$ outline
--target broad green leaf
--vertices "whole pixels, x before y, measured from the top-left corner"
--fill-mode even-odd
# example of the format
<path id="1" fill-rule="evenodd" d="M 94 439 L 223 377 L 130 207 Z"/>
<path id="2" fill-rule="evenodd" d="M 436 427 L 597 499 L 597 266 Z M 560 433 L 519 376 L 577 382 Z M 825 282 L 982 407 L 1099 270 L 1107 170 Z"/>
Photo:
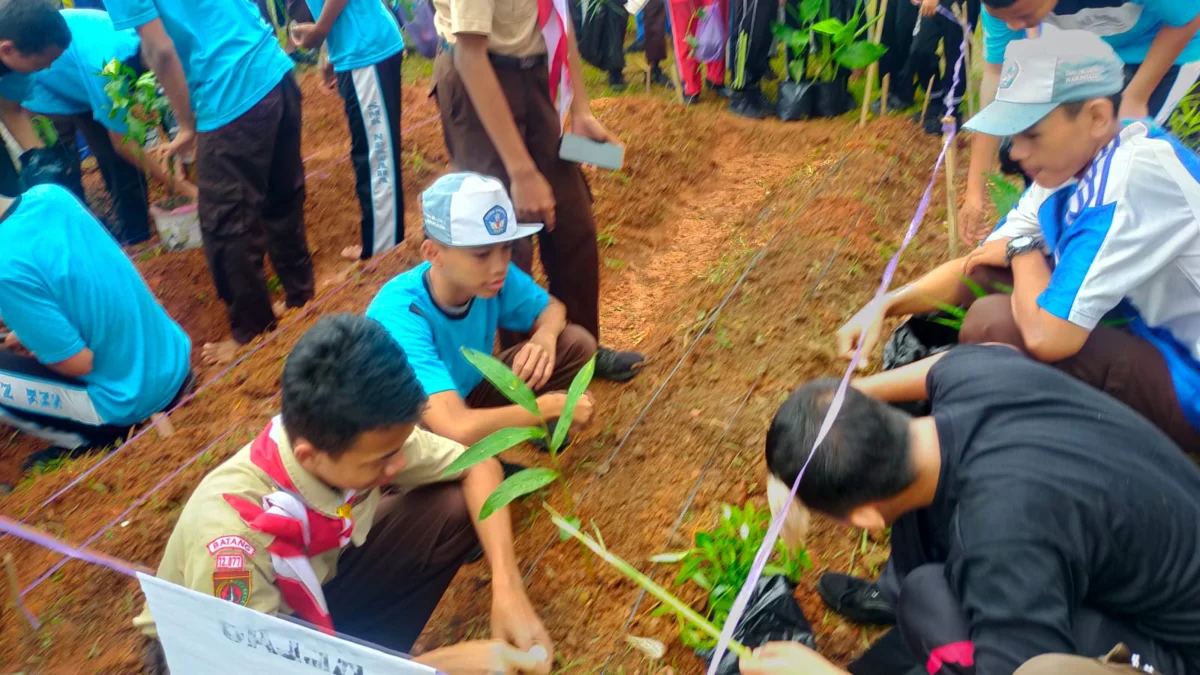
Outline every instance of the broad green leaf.
<path id="1" fill-rule="evenodd" d="M 552 469 L 542 468 L 528 468 L 506 479 L 485 501 L 480 511 L 479 520 L 484 521 L 497 510 L 507 505 L 518 498 L 534 492 L 551 483 L 559 477 L 559 472 Z"/>
<path id="2" fill-rule="evenodd" d="M 829 18 L 816 23 L 811 28 L 812 31 L 832 36 L 836 35 L 844 28 L 845 24 L 840 20 L 836 18 Z"/>
<path id="3" fill-rule="evenodd" d="M 989 294 L 985 289 L 971 278 L 963 275 L 961 278 L 963 284 L 967 286 L 970 291 L 974 294 L 976 298 L 982 298 Z"/>
<path id="4" fill-rule="evenodd" d="M 863 69 L 878 61 L 888 49 L 884 46 L 866 41 L 861 41 L 849 45 L 835 52 L 835 59 L 841 66 L 853 70 Z"/>
<path id="5" fill-rule="evenodd" d="M 474 444 L 448 466 L 441 476 L 445 478 L 472 467 L 526 441 L 545 437 L 545 431 L 540 427 L 513 427 L 502 429 L 493 433 Z"/>
<path id="6" fill-rule="evenodd" d="M 1011 183 L 1001 174 L 987 174 L 987 185 L 990 196 L 997 209 L 997 213 L 1002 217 L 1006 216 L 1016 207 L 1024 193 L 1021 188 Z"/>
<path id="7" fill-rule="evenodd" d="M 508 399 L 531 413 L 540 419 L 541 413 L 536 402 L 536 397 L 531 389 L 502 362 L 489 355 L 463 347 L 462 352 L 465 358 L 482 373 L 486 380 Z"/>
<path id="8" fill-rule="evenodd" d="M 693 551 L 689 550 L 684 551 L 663 553 L 652 556 L 648 559 L 650 562 L 655 563 L 674 564 L 682 561 Z"/>
<path id="9" fill-rule="evenodd" d="M 556 424 L 551 441 L 550 447 L 552 455 L 556 455 L 562 445 L 571 426 L 575 409 L 581 397 L 585 394 L 594 374 L 596 357 L 594 355 L 579 371 L 569 387 L 563 411 Z"/>
<path id="10" fill-rule="evenodd" d="M 821 9 L 823 0 L 801 0 L 799 7 L 799 16 L 802 25 L 807 25 L 816 19 Z"/>
<path id="11" fill-rule="evenodd" d="M 964 319 L 967 311 L 958 306 L 939 302 L 935 302 L 934 304 L 937 309 L 953 317 L 960 319 Z"/>

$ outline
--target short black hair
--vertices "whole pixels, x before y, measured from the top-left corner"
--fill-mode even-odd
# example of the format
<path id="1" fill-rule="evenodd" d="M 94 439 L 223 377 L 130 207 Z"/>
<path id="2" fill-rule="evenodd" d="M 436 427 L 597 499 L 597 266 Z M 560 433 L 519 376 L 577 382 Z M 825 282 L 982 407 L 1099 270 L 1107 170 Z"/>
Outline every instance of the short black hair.
<path id="1" fill-rule="evenodd" d="M 916 473 L 910 457 L 909 427 L 912 418 L 905 413 L 849 387 L 842 407 L 831 428 L 806 469 L 797 496 L 806 507 L 839 518 L 845 517 L 857 507 L 893 497 L 915 483 Z M 790 486 L 805 463 L 840 382 L 829 377 L 807 383 L 793 392 L 777 411 L 767 435 L 765 460 L 772 474 Z"/>
<path id="2" fill-rule="evenodd" d="M 301 337 L 287 358 L 282 372 L 282 419 L 290 440 L 305 439 L 319 450 L 336 457 L 351 447 L 362 433 L 417 422 L 427 401 L 427 397 L 401 347 L 378 321 L 361 316 L 348 314 L 326 315 Z"/>
<path id="3" fill-rule="evenodd" d="M 1067 114 L 1073 119 L 1078 117 L 1087 103 L 1088 103 L 1096 98 L 1079 101 L 1075 101 L 1063 103 L 1061 106 Z M 1108 97 L 1100 97 L 1108 100 L 1111 104 L 1113 108 L 1113 113 L 1116 117 L 1121 107 L 1122 99 L 1122 92 L 1118 93 Z"/>
<path id="4" fill-rule="evenodd" d="M 0 40 L 12 41 L 16 49 L 25 54 L 38 54 L 51 47 L 57 47 L 65 50 L 71 44 L 71 34 L 65 20 L 58 10 L 57 5 L 47 0 L 0 0 Z"/>

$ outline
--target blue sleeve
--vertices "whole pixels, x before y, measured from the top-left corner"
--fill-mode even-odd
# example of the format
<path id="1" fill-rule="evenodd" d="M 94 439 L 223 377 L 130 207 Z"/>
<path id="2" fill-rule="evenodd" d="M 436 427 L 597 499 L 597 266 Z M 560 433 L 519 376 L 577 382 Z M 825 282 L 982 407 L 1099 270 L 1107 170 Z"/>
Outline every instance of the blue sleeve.
<path id="1" fill-rule="evenodd" d="M 411 307 L 398 307 L 386 302 L 379 304 L 378 299 L 367 309 L 366 316 L 381 323 L 389 333 L 403 349 L 411 366 L 427 396 L 443 392 L 456 390 L 456 385 L 447 367 L 438 354 L 431 325 L 427 319 L 415 313 Z"/>
<path id="2" fill-rule="evenodd" d="M 549 304 L 550 298 L 549 294 L 537 284 L 529 275 L 510 263 L 507 279 L 499 294 L 500 307 L 499 322 L 501 327 L 510 331 L 527 332 L 532 328 L 536 320 Z"/>
<path id="3" fill-rule="evenodd" d="M 1200 15 L 1200 0 L 1144 0 L 1144 7 L 1161 20 L 1164 24 L 1174 27 L 1184 26 Z"/>
<path id="4" fill-rule="evenodd" d="M 5 323 L 41 363 L 49 365 L 60 363 L 74 356 L 87 347 L 77 328 L 63 313 L 45 282 L 31 271 L 16 267 L 0 280 L 0 315 Z"/>
<path id="5" fill-rule="evenodd" d="M 14 103 L 22 103 L 27 100 L 30 94 L 31 79 L 29 75 L 14 73 L 0 77 L 0 97 Z"/>
<path id="6" fill-rule="evenodd" d="M 131 29 L 136 29 L 158 18 L 159 14 L 155 0 L 105 0 L 105 7 L 111 19 L 116 30 Z"/>
<path id="7" fill-rule="evenodd" d="M 996 64 L 1002 64 L 1007 46 L 1013 39 L 1020 39 L 1024 37 L 1021 31 L 1013 31 L 1001 20 L 991 15 L 985 6 L 982 10 L 983 39 L 984 45 L 985 59 L 987 63 Z"/>

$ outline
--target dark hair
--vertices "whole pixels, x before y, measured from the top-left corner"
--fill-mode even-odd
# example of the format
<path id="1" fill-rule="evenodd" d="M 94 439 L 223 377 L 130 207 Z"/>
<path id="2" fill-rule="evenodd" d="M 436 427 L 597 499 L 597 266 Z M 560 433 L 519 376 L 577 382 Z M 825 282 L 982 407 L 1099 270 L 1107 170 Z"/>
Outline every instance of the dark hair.
<path id="1" fill-rule="evenodd" d="M 65 20 L 58 10 L 56 5 L 48 0 L 0 0 L 0 40 L 11 40 L 15 48 L 25 54 L 38 54 L 53 46 L 64 50 L 70 45 L 71 35 Z"/>
<path id="2" fill-rule="evenodd" d="M 346 451 L 362 433 L 417 422 L 428 400 L 403 350 L 382 325 L 373 319 L 351 314 L 336 314 L 324 317 L 300 338 L 287 358 L 282 372 L 282 419 L 290 439 L 303 438 L 320 450 L 335 457 Z"/>
<path id="3" fill-rule="evenodd" d="M 1080 101 L 1065 102 L 1061 106 L 1068 116 L 1074 119 L 1080 115 L 1083 109 L 1090 101 L 1099 99 L 1094 98 Z M 1099 97 L 1112 103 L 1114 118 L 1120 109 L 1122 100 L 1122 93 L 1118 93 L 1108 97 Z"/>
<path id="4" fill-rule="evenodd" d="M 983 0 L 983 4 L 991 8 L 1005 8 L 1011 6 L 1017 2 L 1017 0 Z"/>
<path id="5" fill-rule="evenodd" d="M 833 425 L 809 464 L 796 495 L 808 508 L 839 518 L 845 517 L 855 508 L 895 496 L 912 485 L 917 478 L 910 458 L 909 415 L 850 387 Z M 790 486 L 805 463 L 839 384 L 838 380 L 827 378 L 812 381 L 793 392 L 777 411 L 767 435 L 765 460 L 772 474 Z"/>

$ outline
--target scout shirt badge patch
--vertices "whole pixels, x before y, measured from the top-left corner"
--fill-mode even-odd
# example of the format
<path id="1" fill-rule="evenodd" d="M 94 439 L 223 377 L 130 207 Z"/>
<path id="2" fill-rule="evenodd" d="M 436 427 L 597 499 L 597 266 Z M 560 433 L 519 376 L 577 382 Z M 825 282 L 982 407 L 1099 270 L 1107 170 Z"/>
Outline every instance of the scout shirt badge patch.
<path id="1" fill-rule="evenodd" d="M 247 607 L 251 591 L 251 574 L 249 570 L 240 571 L 216 571 L 213 575 L 214 596 L 226 601 Z"/>
<path id="2" fill-rule="evenodd" d="M 247 606 L 252 588 L 251 575 L 246 557 L 254 555 L 256 548 L 244 538 L 236 535 L 227 535 L 215 538 L 207 544 L 206 549 L 214 561 L 213 586 L 213 596 L 243 606 Z"/>

